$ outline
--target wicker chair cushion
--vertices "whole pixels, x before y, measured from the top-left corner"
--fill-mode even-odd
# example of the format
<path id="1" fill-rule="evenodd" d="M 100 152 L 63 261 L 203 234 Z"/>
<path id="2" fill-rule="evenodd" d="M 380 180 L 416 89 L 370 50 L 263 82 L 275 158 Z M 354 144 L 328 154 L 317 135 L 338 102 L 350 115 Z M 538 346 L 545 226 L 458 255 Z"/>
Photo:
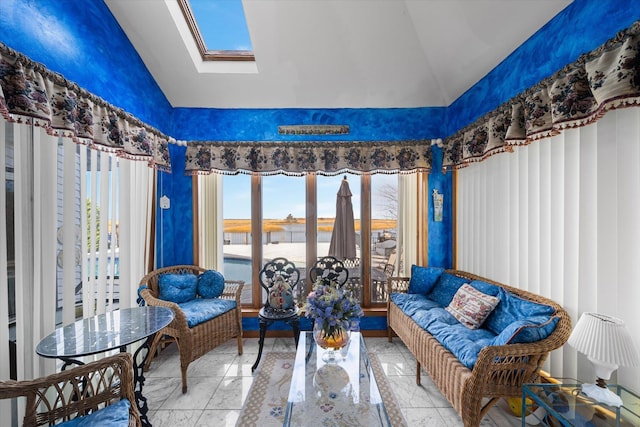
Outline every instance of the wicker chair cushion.
<path id="1" fill-rule="evenodd" d="M 485 294 L 468 284 L 464 284 L 458 289 L 451 302 L 445 309 L 450 313 L 463 325 L 471 329 L 478 329 L 491 313 L 500 301 L 497 297 Z"/>
<path id="2" fill-rule="evenodd" d="M 543 339 L 547 337 L 554 331 L 559 319 L 558 317 L 540 316 L 536 316 L 528 319 L 514 321 L 498 335 L 495 338 L 492 345 L 499 345 L 521 343 L 532 343 Z"/>
<path id="3" fill-rule="evenodd" d="M 179 304 L 187 319 L 187 323 L 190 328 L 219 316 L 235 308 L 236 304 L 236 300 L 231 300 L 215 298 L 213 299 L 198 298 Z"/>
<path id="4" fill-rule="evenodd" d="M 469 280 L 461 277 L 456 276 L 446 272 L 443 272 L 440 276 L 433 288 L 427 295 L 428 298 L 438 303 L 440 306 L 445 307 L 450 303 L 453 297 L 462 284 L 469 282 Z"/>
<path id="5" fill-rule="evenodd" d="M 130 403 L 126 398 L 110 405 L 88 415 L 82 416 L 56 425 L 59 427 L 88 427 L 92 426 L 129 427 L 129 413 Z"/>
<path id="6" fill-rule="evenodd" d="M 207 270 L 198 276 L 197 287 L 197 294 L 204 298 L 216 298 L 223 294 L 225 284 L 224 277 L 220 272 L 213 270 Z"/>
<path id="7" fill-rule="evenodd" d="M 195 298 L 198 280 L 196 275 L 192 274 L 164 274 L 160 276 L 158 283 L 159 289 L 159 298 L 162 300 L 169 301 L 180 304 L 191 300 Z"/>
<path id="8" fill-rule="evenodd" d="M 550 306 L 523 299 L 501 288 L 498 294 L 500 301 L 498 305 L 485 322 L 485 327 L 491 330 L 497 335 L 501 334 L 505 329 L 515 322 L 540 316 L 545 316 L 548 321 L 555 313 L 554 308 Z"/>
<path id="9" fill-rule="evenodd" d="M 414 264 L 411 268 L 411 275 L 408 290 L 409 293 L 418 294 L 427 294 L 434 286 L 444 270 L 443 268 L 429 267 L 422 267 Z"/>

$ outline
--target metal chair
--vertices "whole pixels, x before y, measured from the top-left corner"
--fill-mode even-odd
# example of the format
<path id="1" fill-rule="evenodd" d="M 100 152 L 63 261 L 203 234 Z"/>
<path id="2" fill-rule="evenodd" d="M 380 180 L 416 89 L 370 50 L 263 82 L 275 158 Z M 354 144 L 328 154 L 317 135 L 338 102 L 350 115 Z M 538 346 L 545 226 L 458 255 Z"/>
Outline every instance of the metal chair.
<path id="1" fill-rule="evenodd" d="M 326 256 L 318 259 L 313 265 L 309 271 L 309 277 L 312 284 L 315 284 L 318 280 L 329 281 L 333 281 L 337 282 L 339 286 L 343 286 L 347 281 L 349 277 L 349 272 L 343 262 L 332 256 Z"/>
<path id="2" fill-rule="evenodd" d="M 299 338 L 299 309 L 293 297 L 300 278 L 300 273 L 294 263 L 282 257 L 278 257 L 269 262 L 264 265 L 259 274 L 259 278 L 260 284 L 265 291 L 267 296 L 265 304 L 260 310 L 258 314 L 260 331 L 259 344 L 259 349 L 256 361 L 252 367 L 252 372 L 256 369 L 261 358 L 267 328 L 275 322 L 282 321 L 290 325 L 293 330 L 296 347 L 297 347 Z"/>

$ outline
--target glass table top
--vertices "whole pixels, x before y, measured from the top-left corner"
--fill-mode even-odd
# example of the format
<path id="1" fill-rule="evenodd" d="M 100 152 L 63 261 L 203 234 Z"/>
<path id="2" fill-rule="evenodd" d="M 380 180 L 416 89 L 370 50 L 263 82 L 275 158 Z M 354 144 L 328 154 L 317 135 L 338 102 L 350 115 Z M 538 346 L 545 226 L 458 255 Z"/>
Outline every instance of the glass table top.
<path id="1" fill-rule="evenodd" d="M 317 346 L 310 331 L 302 331 L 300 335 L 291 382 L 285 416 L 284 425 L 305 426 L 332 425 L 367 426 L 391 426 L 370 363 L 364 340 L 359 332 L 351 332 L 350 344 L 340 352 L 343 360 L 333 364 L 327 364 L 322 359 L 325 350 Z"/>
<path id="2" fill-rule="evenodd" d="M 541 412 L 539 416 L 534 413 L 529 417 L 533 417 L 543 425 L 582 426 L 612 426 L 623 427 L 640 426 L 640 396 L 623 386 L 612 384 L 607 386 L 612 392 L 621 397 L 623 404 L 619 407 L 612 407 L 586 396 L 581 390 L 582 384 L 524 384 L 523 389 L 523 395 L 527 412 L 535 412 L 536 408 L 542 406 L 547 411 Z"/>
<path id="3" fill-rule="evenodd" d="M 165 307 L 146 306 L 142 307 L 125 308 L 87 318 L 81 319 L 71 324 L 58 328 L 40 341 L 36 348 L 36 353 L 44 357 L 57 358 L 70 358 L 90 355 L 116 349 L 141 340 L 157 332 L 169 324 L 174 318 L 173 310 Z"/>

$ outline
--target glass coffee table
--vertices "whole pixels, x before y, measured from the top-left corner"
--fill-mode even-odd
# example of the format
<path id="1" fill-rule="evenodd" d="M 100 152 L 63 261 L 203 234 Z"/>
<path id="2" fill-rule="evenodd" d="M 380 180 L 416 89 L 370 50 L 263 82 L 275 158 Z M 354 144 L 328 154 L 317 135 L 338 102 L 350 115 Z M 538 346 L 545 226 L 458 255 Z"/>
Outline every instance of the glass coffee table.
<path id="1" fill-rule="evenodd" d="M 310 331 L 304 331 L 300 333 L 283 426 L 351 425 L 356 426 L 392 426 L 389 419 L 376 382 L 362 335 L 358 332 L 351 332 L 350 344 L 341 351 L 342 360 L 337 363 L 327 364 L 322 359 L 325 350 L 317 346 Z"/>

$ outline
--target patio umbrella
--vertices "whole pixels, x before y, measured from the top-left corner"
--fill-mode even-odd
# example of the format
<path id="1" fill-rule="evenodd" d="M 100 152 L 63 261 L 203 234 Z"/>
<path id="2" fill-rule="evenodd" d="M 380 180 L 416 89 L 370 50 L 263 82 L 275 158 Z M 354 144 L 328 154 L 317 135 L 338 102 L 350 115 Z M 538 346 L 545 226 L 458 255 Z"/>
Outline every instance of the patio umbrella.
<path id="1" fill-rule="evenodd" d="M 346 175 L 341 183 L 340 189 L 337 194 L 335 223 L 334 223 L 328 255 L 339 259 L 356 258 L 356 241 L 354 219 L 353 209 L 351 197 L 352 197 Z"/>

